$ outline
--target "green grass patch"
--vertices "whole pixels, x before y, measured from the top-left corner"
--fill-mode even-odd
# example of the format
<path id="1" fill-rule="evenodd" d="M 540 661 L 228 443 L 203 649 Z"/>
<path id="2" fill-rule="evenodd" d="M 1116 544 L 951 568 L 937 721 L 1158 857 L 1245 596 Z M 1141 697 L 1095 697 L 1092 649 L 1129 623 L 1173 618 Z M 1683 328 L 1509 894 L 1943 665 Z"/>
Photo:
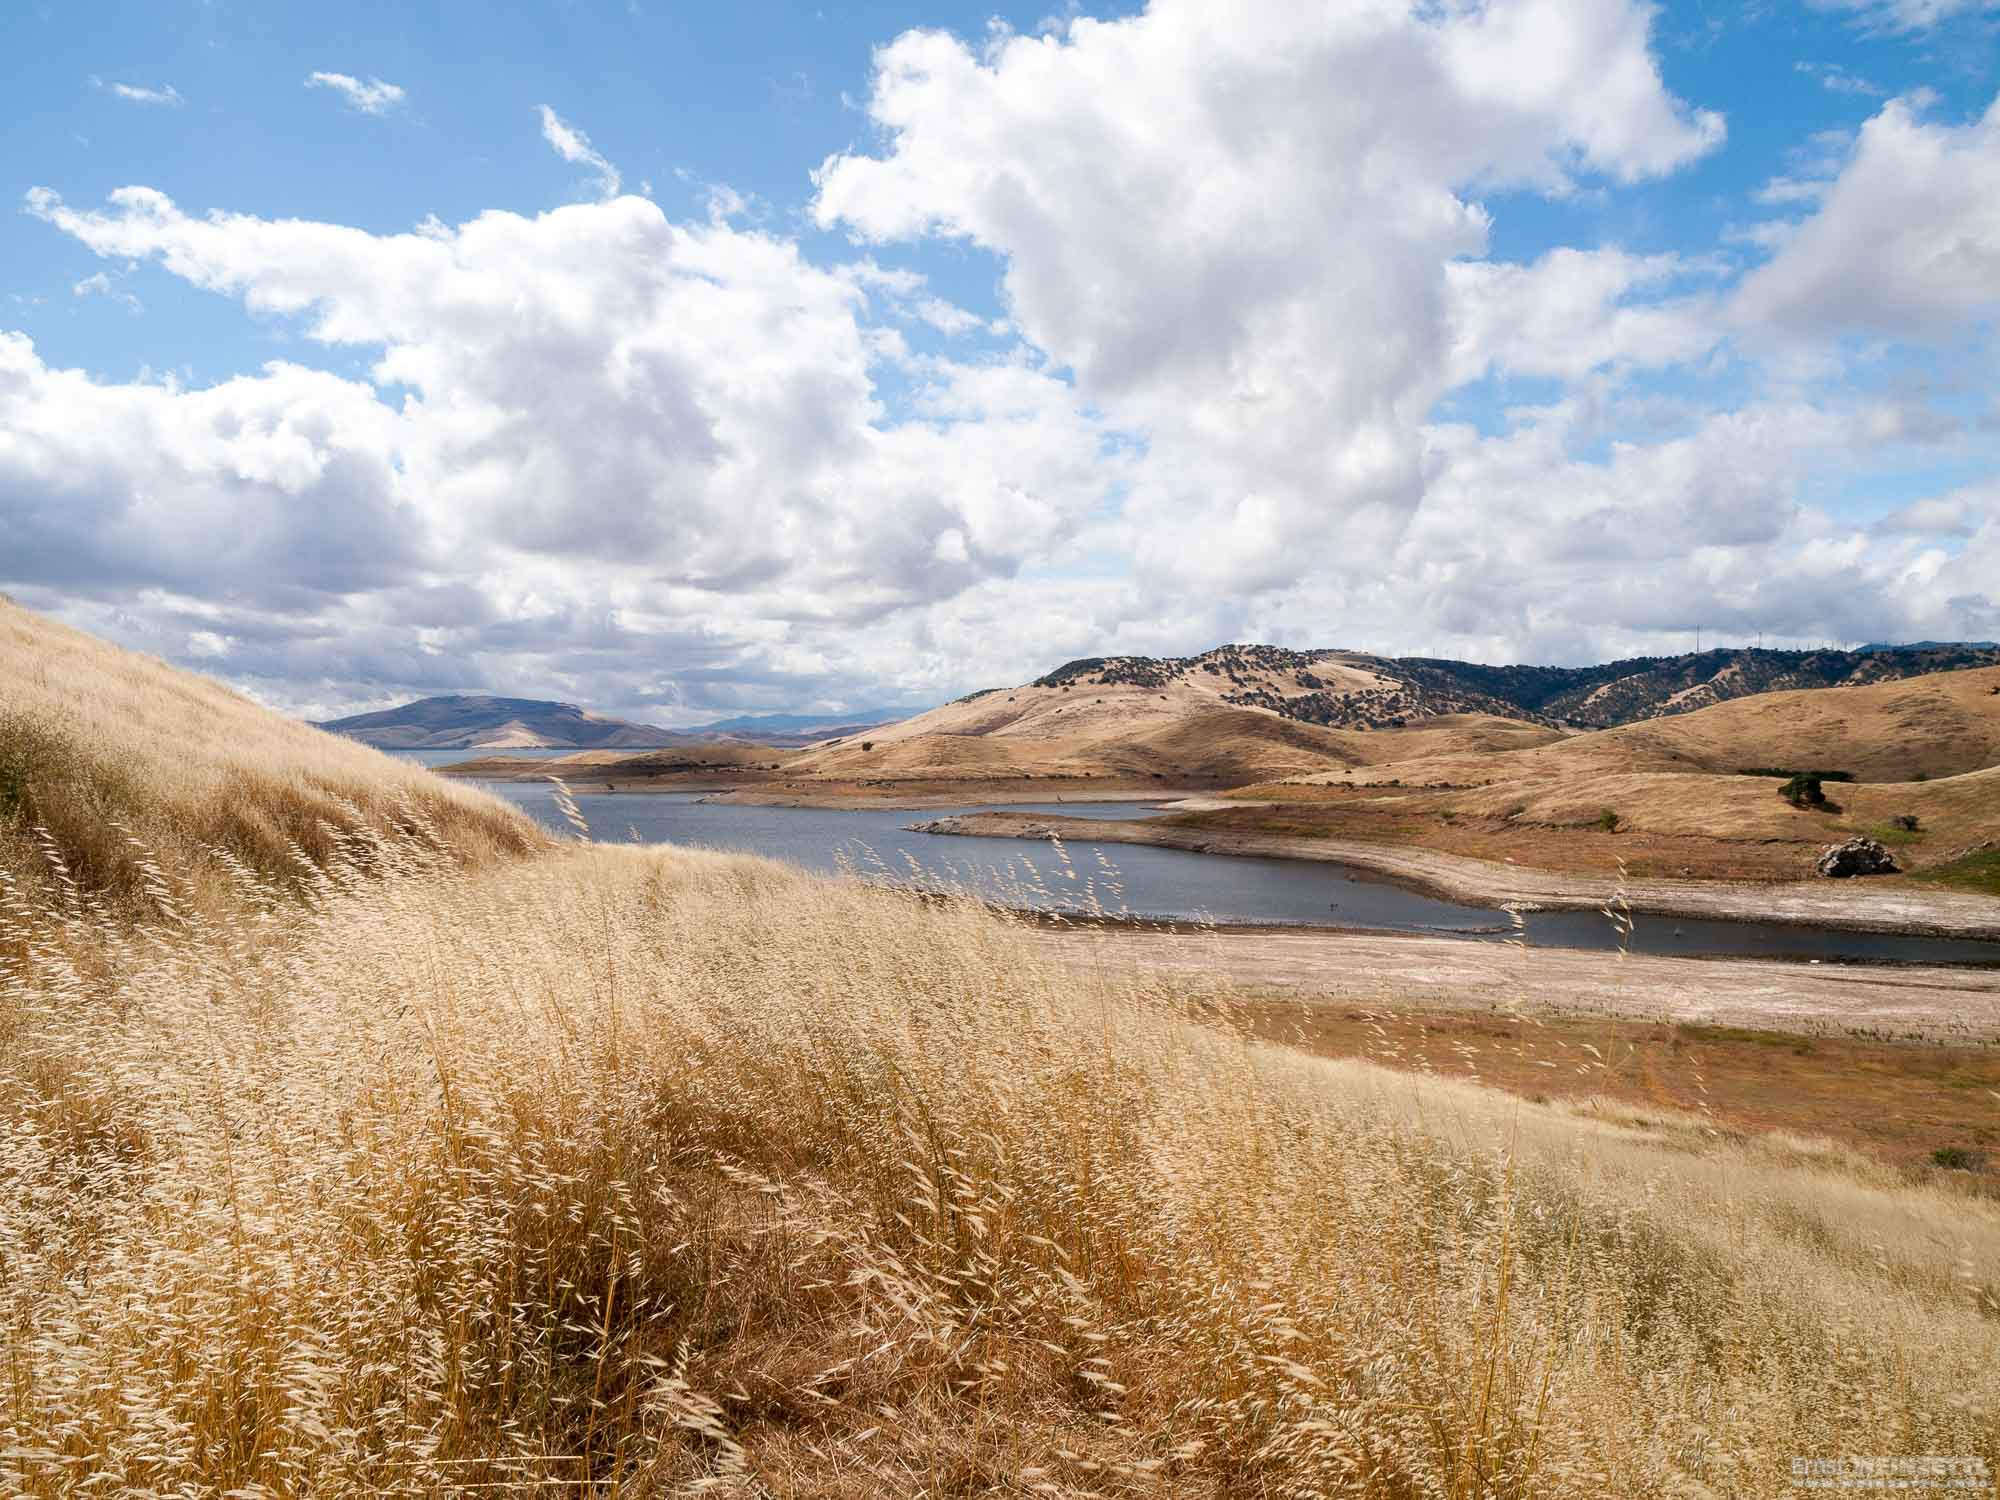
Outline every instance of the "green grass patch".
<path id="1" fill-rule="evenodd" d="M 1927 830 L 1910 830 L 1897 827 L 1891 823 L 1876 824 L 1856 825 L 1857 832 L 1872 838 L 1891 848 L 1907 847 L 1923 843 L 1927 836 Z"/>
<path id="2" fill-rule="evenodd" d="M 1951 889 L 2000 896 L 2000 847 L 1979 850 L 1952 861 L 1915 872 L 1912 878 L 1918 881 Z"/>
<path id="3" fill-rule="evenodd" d="M 1783 1048 L 1803 1053 L 1812 1051 L 1811 1040 L 1794 1033 L 1728 1026 L 1682 1023 L 1675 1027 L 1677 1036 L 1686 1040 L 1716 1043 L 1738 1043 Z"/>

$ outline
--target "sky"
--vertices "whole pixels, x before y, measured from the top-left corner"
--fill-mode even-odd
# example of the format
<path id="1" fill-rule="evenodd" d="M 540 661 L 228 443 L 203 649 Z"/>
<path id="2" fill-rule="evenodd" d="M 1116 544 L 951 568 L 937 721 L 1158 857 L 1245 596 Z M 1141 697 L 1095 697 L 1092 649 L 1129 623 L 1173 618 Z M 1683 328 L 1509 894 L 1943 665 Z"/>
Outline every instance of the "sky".
<path id="1" fill-rule="evenodd" d="M 0 588 L 23 603 L 314 718 L 455 690 L 556 698 L 655 723 L 939 702 L 1092 654 L 1190 654 L 1227 641 L 1560 664 L 1719 645 L 2000 638 L 2000 0 L 1692 0 L 1159 0 L 1143 5 L 621 0 L 289 6 L 221 0 L 0 0 L 0 391 Z"/>

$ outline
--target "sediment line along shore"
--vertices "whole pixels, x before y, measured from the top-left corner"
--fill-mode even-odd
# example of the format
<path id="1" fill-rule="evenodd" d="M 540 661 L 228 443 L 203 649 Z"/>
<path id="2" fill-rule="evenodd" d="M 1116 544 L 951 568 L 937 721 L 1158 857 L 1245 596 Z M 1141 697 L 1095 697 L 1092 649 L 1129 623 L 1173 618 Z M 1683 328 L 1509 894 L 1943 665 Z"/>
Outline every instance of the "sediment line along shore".
<path id="1" fill-rule="evenodd" d="M 2000 900 L 1877 881 L 1765 883 L 1618 879 L 1593 874 L 1556 872 L 1414 848 L 1329 839 L 1186 828 L 1157 823 L 984 811 L 912 824 L 913 829 L 934 834 L 1043 840 L 1056 836 L 1068 840 L 1132 844 L 1210 854 L 1286 858 L 1336 863 L 1367 870 L 1459 903 L 1537 909 L 1597 910 L 1622 895 L 1631 911 L 1660 916 L 1783 923 L 1860 932 L 1902 933 L 2000 941 Z"/>

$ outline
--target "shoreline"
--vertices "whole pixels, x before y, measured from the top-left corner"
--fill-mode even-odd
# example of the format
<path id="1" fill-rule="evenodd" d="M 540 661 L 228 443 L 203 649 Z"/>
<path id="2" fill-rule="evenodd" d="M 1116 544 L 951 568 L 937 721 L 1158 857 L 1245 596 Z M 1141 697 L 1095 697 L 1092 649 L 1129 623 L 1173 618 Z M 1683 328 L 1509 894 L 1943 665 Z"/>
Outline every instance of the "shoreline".
<path id="1" fill-rule="evenodd" d="M 1385 1014 L 1445 1013 L 1461 1017 L 1538 1016 L 1561 1020 L 1750 1027 L 1804 1036 L 1865 1037 L 1891 1044 L 2000 1046 L 2000 972 L 1968 966 L 1781 964 L 1758 958 L 1634 954 L 1620 960 L 1601 951 L 1557 948 L 1518 949 L 1433 935 L 1304 929 L 1141 930 L 1131 926 L 1029 924 L 1033 937 L 1057 961 L 1108 964 L 1132 973 L 1213 979 L 1247 997 L 1288 997 L 1305 1006 L 1360 1007 Z"/>
<path id="2" fill-rule="evenodd" d="M 1184 938 L 1212 935 L 1235 940 L 1257 937 L 1351 939 L 1390 942 L 1475 944 L 1491 948 L 1508 948 L 1508 928 L 1407 928 L 1374 925 L 1239 919 L 1212 919 L 1128 913 L 1097 914 L 992 904 L 994 912 L 1039 928 Z M 1693 964 L 1742 964 L 1917 974 L 1938 972 L 2000 975 L 2000 950 L 1990 960 L 1974 961 L 1872 957 L 1830 957 L 1722 952 L 1660 953 L 1634 949 L 1624 959 Z M 1817 923 L 1787 923 L 1804 931 L 1852 932 L 1858 935 L 1968 940 L 1963 935 L 1832 927 Z M 1527 943 L 1528 952 L 1586 954 L 1619 962 L 1616 948 Z M 1759 925 L 1754 919 L 1707 917 L 1713 921 Z"/>
<path id="3" fill-rule="evenodd" d="M 1600 876 L 1557 872 L 1420 849 L 1345 841 L 1169 827 L 1151 823 L 983 811 L 911 825 L 933 835 L 1113 843 L 1173 849 L 1202 854 L 1271 857 L 1348 865 L 1462 904 L 1496 908 L 1512 905 L 1525 910 L 1598 910 L 1618 897 L 1620 882 Z M 1855 932 L 2000 941 L 2000 902 L 1987 897 L 1913 887 L 1824 882 L 1746 883 L 1634 879 L 1622 884 L 1625 903 L 1633 912 L 1653 916 L 1767 923 Z"/>
<path id="4" fill-rule="evenodd" d="M 1226 785 L 1165 784 L 1121 778 L 1022 777 L 972 781 L 944 779 L 855 780 L 806 784 L 787 783 L 767 771 L 721 767 L 665 773 L 619 772 L 616 760 L 590 762 L 526 761 L 496 755 L 431 768 L 435 774 L 457 780 L 507 783 L 546 782 L 559 777 L 578 795 L 689 795 L 720 805 L 793 807 L 826 810 L 919 811 L 996 805 L 1101 804 L 1161 805 L 1188 802 L 1204 805 L 1251 805 L 1218 800 Z"/>

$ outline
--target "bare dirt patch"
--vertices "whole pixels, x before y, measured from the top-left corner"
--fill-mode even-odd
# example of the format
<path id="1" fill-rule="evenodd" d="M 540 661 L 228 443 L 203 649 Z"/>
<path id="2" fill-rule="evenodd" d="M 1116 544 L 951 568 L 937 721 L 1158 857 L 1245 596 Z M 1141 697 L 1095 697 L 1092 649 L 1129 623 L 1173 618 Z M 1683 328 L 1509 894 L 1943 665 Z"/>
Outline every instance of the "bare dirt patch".
<path id="1" fill-rule="evenodd" d="M 1823 1136 L 1913 1168 L 1935 1165 L 1939 1152 L 1980 1172 L 2000 1156 L 2000 1048 L 1917 1046 L 1729 1026 L 1568 1020 L 1416 1010 L 1393 1012 L 1268 998 L 1242 1001 L 1236 1012 L 1253 1034 L 1325 1057 L 1359 1057 L 1416 1071 L 1472 1079 L 1539 1102 L 1607 1099 L 1637 1109 L 1697 1115 L 1725 1131 Z"/>
<path id="2" fill-rule="evenodd" d="M 1041 939 L 1061 961 L 1213 984 L 1214 1009 L 1261 1038 L 1327 1057 L 1361 1057 L 1403 1069 L 1477 1080 L 1534 1101 L 1609 1100 L 1634 1110 L 1697 1115 L 1724 1132 L 1784 1132 L 1835 1139 L 1904 1166 L 1929 1170 L 1936 1152 L 1971 1162 L 1981 1183 L 2000 1162 L 2000 972 L 1955 969 L 1843 967 L 1605 955 L 1381 935 L 1233 931 L 1143 932 L 1050 930 Z"/>

